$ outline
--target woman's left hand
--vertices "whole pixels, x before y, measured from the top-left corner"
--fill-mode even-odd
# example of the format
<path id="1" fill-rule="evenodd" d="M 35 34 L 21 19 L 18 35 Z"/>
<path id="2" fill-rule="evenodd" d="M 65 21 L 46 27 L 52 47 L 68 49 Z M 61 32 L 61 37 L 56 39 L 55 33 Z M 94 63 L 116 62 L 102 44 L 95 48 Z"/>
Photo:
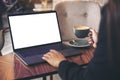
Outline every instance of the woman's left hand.
<path id="1" fill-rule="evenodd" d="M 43 55 L 42 59 L 46 61 L 51 65 L 57 68 L 58 68 L 61 61 L 66 60 L 66 58 L 62 55 L 63 54 L 55 50 L 50 50 L 49 52 Z"/>

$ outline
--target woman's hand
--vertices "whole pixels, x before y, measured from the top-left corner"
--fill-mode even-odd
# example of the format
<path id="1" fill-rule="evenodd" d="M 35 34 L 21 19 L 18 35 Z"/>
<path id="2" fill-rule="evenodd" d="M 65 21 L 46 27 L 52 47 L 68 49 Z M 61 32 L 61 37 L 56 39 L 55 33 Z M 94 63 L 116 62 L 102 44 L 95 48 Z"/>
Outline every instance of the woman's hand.
<path id="1" fill-rule="evenodd" d="M 94 29 L 90 29 L 89 38 L 88 43 L 89 41 L 89 44 L 93 46 L 95 49 L 97 47 L 96 42 L 97 44 L 97 39 L 98 35 L 96 31 Z"/>
<path id="2" fill-rule="evenodd" d="M 43 55 L 42 59 L 46 61 L 51 65 L 57 68 L 58 68 L 59 65 L 61 61 L 66 60 L 66 58 L 59 52 L 55 50 L 50 50 L 49 52 Z"/>

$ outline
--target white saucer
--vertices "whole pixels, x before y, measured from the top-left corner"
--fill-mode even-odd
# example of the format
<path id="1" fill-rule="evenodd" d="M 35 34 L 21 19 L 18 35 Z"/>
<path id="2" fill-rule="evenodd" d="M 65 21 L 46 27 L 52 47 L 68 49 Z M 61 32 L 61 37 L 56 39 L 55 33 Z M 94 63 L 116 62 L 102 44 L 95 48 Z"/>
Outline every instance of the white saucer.
<path id="1" fill-rule="evenodd" d="M 76 47 L 87 47 L 91 45 L 88 43 L 88 38 L 80 38 L 82 39 L 73 40 L 69 41 L 69 46 Z"/>

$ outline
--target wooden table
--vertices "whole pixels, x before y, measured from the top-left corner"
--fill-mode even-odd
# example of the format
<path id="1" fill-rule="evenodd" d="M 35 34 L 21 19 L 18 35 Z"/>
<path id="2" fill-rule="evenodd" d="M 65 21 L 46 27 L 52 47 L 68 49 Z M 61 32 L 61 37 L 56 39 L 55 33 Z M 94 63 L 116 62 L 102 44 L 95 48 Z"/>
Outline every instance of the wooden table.
<path id="1" fill-rule="evenodd" d="M 14 56 L 11 52 L 10 54 L 4 56 L 0 56 L 0 80 L 14 80 Z"/>
<path id="2" fill-rule="evenodd" d="M 26 66 L 12 53 L 9 54 L 5 56 L 1 56 L 0 59 L 0 80 L 9 80 L 20 79 L 24 80 L 37 77 L 44 77 L 48 75 L 52 75 L 51 74 L 57 73 L 57 69 L 51 66 L 47 63 L 45 63 L 33 66 Z M 68 58 L 68 60 L 74 62 L 78 64 L 85 64 L 87 63 L 92 59 L 94 50 L 93 48 L 84 48 L 80 49 L 82 51 L 82 55 L 80 55 Z M 52 76 L 51 79 L 52 80 Z"/>

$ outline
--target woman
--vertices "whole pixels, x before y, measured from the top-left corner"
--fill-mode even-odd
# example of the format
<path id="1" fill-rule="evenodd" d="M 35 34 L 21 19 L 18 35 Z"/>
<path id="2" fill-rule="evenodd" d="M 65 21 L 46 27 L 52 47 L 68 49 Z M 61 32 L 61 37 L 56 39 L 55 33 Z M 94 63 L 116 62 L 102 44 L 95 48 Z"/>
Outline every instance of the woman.
<path id="1" fill-rule="evenodd" d="M 94 57 L 90 62 L 88 65 L 88 67 L 83 69 L 82 67 L 74 63 L 70 62 L 68 62 L 64 56 L 60 54 L 59 53 L 58 51 L 54 50 L 50 50 L 50 52 L 49 52 L 43 56 L 43 59 L 47 61 L 47 62 L 53 66 L 58 68 L 58 72 L 60 76 L 63 80 L 120 80 L 120 48 L 120 13 L 120 0 L 109 0 L 109 1 L 103 8 L 102 12 L 102 16 L 98 38 L 97 47 L 94 53 Z"/>

